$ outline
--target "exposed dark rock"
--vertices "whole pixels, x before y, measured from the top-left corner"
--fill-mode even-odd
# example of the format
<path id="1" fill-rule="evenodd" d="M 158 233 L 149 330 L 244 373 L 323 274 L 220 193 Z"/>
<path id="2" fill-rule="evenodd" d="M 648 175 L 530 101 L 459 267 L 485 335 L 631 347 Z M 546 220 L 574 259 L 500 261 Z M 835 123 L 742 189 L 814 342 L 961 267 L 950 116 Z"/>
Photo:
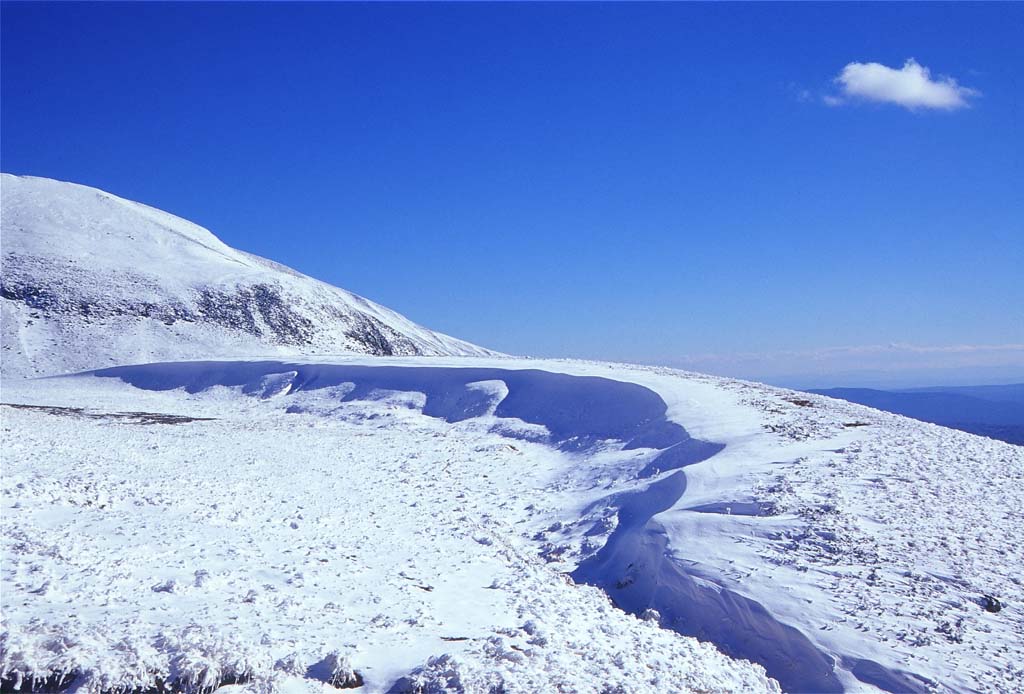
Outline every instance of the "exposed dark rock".
<path id="1" fill-rule="evenodd" d="M 987 611 L 991 613 L 996 613 L 1000 612 L 1003 606 L 1001 600 L 989 595 L 984 595 L 981 600 L 982 607 Z"/>
<path id="2" fill-rule="evenodd" d="M 135 424 L 180 424 L 201 421 L 213 421 L 214 418 L 196 417 L 159 413 L 135 412 L 117 412 L 113 413 L 89 412 L 83 408 L 71 407 L 47 406 L 7 403 L 0 403 L 0 406 L 10 407 L 16 409 L 25 409 L 41 411 L 52 415 L 114 420 Z"/>
<path id="3" fill-rule="evenodd" d="M 189 295 L 162 302 L 84 293 L 81 288 L 98 285 L 83 269 L 42 258 L 9 255 L 4 258 L 4 274 L 0 281 L 0 298 L 22 303 L 34 311 L 33 317 L 58 321 L 71 317 L 88 322 L 99 321 L 109 318 L 151 320 L 170 326 L 178 322 L 203 323 L 249 335 L 272 344 L 299 346 L 310 345 L 330 332 L 363 345 L 367 353 L 379 356 L 414 355 L 422 353 L 409 338 L 372 316 L 330 302 L 312 303 L 306 298 L 286 294 L 281 287 L 266 282 L 230 287 L 196 286 Z M 162 289 L 140 276 L 136 283 L 150 295 L 164 293 Z"/>
<path id="4" fill-rule="evenodd" d="M 49 694 L 75 690 L 98 692 L 102 694 L 200 694 L 204 691 L 184 681 L 154 677 L 152 686 L 141 687 L 119 686 L 95 689 L 89 675 L 84 675 L 77 671 L 62 674 L 52 674 L 45 677 L 17 676 L 11 675 L 0 680 L 0 692 L 7 694 L 8 692 L 21 694 L 26 693 Z M 248 675 L 224 675 L 213 689 L 231 685 L 247 684 L 253 680 Z"/>
<path id="5" fill-rule="evenodd" d="M 0 692 L 6 693 L 11 692 L 28 693 L 41 692 L 63 692 L 70 688 L 78 676 L 77 671 L 65 674 L 55 674 L 44 677 L 23 677 L 19 675 L 10 675 L 0 679 Z"/>

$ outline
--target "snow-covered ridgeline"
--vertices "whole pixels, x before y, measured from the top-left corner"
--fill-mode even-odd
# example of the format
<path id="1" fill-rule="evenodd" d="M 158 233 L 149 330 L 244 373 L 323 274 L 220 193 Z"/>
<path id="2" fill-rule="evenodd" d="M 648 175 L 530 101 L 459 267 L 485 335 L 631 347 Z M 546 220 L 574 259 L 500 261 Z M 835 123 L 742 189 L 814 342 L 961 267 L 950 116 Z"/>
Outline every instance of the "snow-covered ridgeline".
<path id="1" fill-rule="evenodd" d="M 497 353 L 425 328 L 378 304 L 260 257 L 230 248 L 206 229 L 165 212 L 93 188 L 48 179 L 1 174 L 0 179 L 2 238 L 0 305 L 2 312 L 2 369 L 7 377 L 65 373 L 112 365 L 159 360 L 241 356 L 362 353 L 381 355 L 493 355 Z"/>

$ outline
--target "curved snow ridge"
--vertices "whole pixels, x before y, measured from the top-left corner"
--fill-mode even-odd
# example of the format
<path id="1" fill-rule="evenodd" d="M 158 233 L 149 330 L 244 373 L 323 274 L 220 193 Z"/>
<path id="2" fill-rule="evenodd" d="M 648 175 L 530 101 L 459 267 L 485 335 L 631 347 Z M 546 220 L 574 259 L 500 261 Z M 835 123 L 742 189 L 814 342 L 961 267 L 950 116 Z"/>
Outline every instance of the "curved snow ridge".
<path id="1" fill-rule="evenodd" d="M 639 615 L 654 609 L 662 626 L 716 645 L 724 654 L 761 664 L 786 692 L 828 693 L 845 691 L 833 658 L 797 629 L 778 620 L 765 605 L 690 570 L 684 557 L 685 547 L 670 547 L 667 534 L 654 516 L 673 507 L 683 496 L 686 485 L 685 471 L 678 471 L 617 500 L 619 524 L 602 549 L 584 562 L 571 574 L 576 581 L 601 586 L 620 608 Z M 907 673 L 895 672 L 867 659 L 842 658 L 842 663 L 858 680 L 890 692 L 927 693 L 927 683 Z"/>
<path id="2" fill-rule="evenodd" d="M 300 364 L 281 362 L 180 362 L 109 368 L 94 372 L 98 377 L 114 377 L 141 389 L 199 392 L 218 386 L 241 387 L 245 393 L 266 397 L 344 387 L 337 395 L 342 402 L 372 399 L 389 392 L 422 393 L 422 413 L 453 423 L 488 415 L 544 426 L 548 443 L 568 453 L 582 453 L 613 440 L 625 450 L 650 449 L 657 451 L 637 474 L 636 490 L 614 494 L 593 504 L 616 510 L 617 526 L 598 553 L 584 560 L 572 574 L 575 580 L 603 588 L 621 608 L 639 616 L 651 608 L 660 613 L 662 626 L 713 644 L 732 657 L 758 662 L 789 692 L 844 692 L 833 658 L 795 628 L 777 620 L 763 604 L 687 571 L 684 547 L 669 547 L 668 537 L 654 516 L 677 506 L 687 487 L 684 467 L 705 461 L 720 452 L 725 446 L 692 438 L 681 425 L 668 419 L 666 402 L 652 389 L 617 379 L 526 369 Z M 920 681 L 869 660 L 842 656 L 855 678 L 889 691 L 912 692 L 925 690 Z M 292 405 L 288 411 L 303 412 L 303 405 Z M 517 436 L 516 430 L 505 430 L 506 435 Z"/>
<path id="3" fill-rule="evenodd" d="M 656 469 L 676 468 L 708 457 L 722 447 L 693 440 L 682 426 L 666 418 L 667 404 L 653 391 L 637 384 L 594 376 L 578 376 L 537 369 L 409 366 L 377 366 L 338 364 L 309 364 L 267 361 L 245 362 L 177 362 L 115 367 L 89 372 L 96 377 L 117 378 L 137 388 L 156 391 L 180 389 L 193 394 L 219 386 L 241 387 L 244 393 L 264 396 L 305 392 L 347 386 L 340 398 L 341 402 L 369 399 L 376 393 L 392 391 L 422 393 L 425 397 L 422 413 L 453 423 L 490 414 L 500 419 L 514 419 L 545 427 L 550 443 L 565 451 L 583 451 L 605 441 L 617 441 L 627 449 L 651 448 L 664 450 L 641 474 L 648 477 Z M 301 404 L 291 410 L 301 412 Z"/>

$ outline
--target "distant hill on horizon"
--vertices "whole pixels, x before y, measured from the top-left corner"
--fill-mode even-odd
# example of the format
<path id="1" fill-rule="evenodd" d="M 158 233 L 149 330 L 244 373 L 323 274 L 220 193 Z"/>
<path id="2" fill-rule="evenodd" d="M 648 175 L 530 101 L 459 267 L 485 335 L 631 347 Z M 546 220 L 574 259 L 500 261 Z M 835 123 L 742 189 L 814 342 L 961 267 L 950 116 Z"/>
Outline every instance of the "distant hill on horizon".
<path id="1" fill-rule="evenodd" d="M 813 389 L 806 391 L 860 404 L 889 412 L 1019 445 L 1024 445 L 1024 383 L 1003 385 L 934 387 L 893 390 L 884 390 L 864 388 L 843 388 Z"/>

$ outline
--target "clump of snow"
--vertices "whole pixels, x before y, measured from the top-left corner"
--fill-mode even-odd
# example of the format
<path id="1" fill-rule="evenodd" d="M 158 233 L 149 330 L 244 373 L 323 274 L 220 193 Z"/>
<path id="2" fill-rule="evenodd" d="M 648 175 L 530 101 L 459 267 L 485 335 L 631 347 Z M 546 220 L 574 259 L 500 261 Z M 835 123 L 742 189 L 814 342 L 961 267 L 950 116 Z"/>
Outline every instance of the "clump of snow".
<path id="1" fill-rule="evenodd" d="M 157 642 L 157 649 L 169 655 L 168 681 L 187 691 L 200 692 L 211 692 L 223 685 L 250 681 L 259 676 L 266 676 L 271 670 L 271 662 L 266 653 L 254 645 L 229 639 L 216 631 L 196 625 L 191 625 L 181 630 L 161 635 Z"/>
<path id="2" fill-rule="evenodd" d="M 321 660 L 308 668 L 305 674 L 310 678 L 323 682 L 337 689 L 348 689 L 361 687 L 364 683 L 361 675 L 354 670 L 347 655 L 338 650 L 333 650 Z"/>
<path id="3" fill-rule="evenodd" d="M 260 651 L 241 641 L 232 641 L 217 629 L 192 625 L 146 638 L 130 626 L 128 636 L 118 638 L 95 627 L 77 622 L 57 625 L 36 620 L 23 627 L 12 630 L 6 622 L 0 640 L 0 677 L 14 690 L 45 682 L 48 688 L 57 688 L 63 683 L 71 683 L 79 693 L 94 693 L 168 688 L 200 694 L 213 691 L 226 684 L 251 681 L 269 675 L 270 668 Z"/>

